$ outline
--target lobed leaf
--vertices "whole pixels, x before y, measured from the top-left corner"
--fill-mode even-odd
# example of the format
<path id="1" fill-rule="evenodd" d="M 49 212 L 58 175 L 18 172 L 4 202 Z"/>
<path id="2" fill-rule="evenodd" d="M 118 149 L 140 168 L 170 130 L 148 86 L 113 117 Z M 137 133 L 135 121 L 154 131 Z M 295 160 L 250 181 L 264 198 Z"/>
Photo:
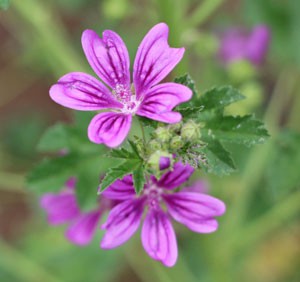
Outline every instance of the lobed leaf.
<path id="1" fill-rule="evenodd" d="M 104 191 L 106 188 L 118 179 L 122 179 L 125 175 L 131 174 L 137 169 L 142 166 L 142 160 L 126 160 L 117 166 L 112 168 L 109 168 L 108 171 L 102 181 L 100 185 L 100 192 Z M 138 190 L 138 187 L 134 189 Z"/>
<path id="2" fill-rule="evenodd" d="M 248 115 L 244 116 L 224 116 L 220 118 L 214 119 L 210 121 L 206 124 L 206 127 L 201 130 L 202 134 L 218 140 L 228 142 L 246 145 L 247 146 L 251 146 L 257 144 L 261 144 L 265 142 L 269 135 L 262 122 L 258 120 L 254 119 L 253 115 Z"/>

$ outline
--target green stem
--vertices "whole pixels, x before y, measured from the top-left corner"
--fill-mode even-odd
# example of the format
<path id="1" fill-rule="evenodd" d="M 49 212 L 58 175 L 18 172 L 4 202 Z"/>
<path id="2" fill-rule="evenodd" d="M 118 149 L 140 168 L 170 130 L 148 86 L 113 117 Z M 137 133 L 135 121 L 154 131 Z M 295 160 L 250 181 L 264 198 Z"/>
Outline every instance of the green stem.
<path id="1" fill-rule="evenodd" d="M 52 282 L 63 282 L 49 273 L 40 266 L 25 256 L 17 250 L 12 247 L 4 241 L 0 239 L 0 254 L 1 252 L 0 260 L 0 264 L 8 271 L 13 275 L 18 278 L 22 281 L 35 282 L 43 281 Z"/>
<path id="2" fill-rule="evenodd" d="M 143 140 L 144 146 L 146 146 L 146 137 L 143 125 L 141 121 L 140 120 L 138 121 L 140 126 Z"/>
<path id="3" fill-rule="evenodd" d="M 191 16 L 187 17 L 186 25 L 188 28 L 192 28 L 200 26 L 223 4 L 224 0 L 205 0 L 196 8 Z"/>

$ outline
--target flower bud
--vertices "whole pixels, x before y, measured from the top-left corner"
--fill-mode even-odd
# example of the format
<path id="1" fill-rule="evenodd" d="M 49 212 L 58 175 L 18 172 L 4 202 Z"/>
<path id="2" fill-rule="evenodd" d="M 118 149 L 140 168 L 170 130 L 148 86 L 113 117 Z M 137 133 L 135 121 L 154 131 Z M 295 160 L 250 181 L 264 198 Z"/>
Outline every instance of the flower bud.
<path id="1" fill-rule="evenodd" d="M 156 140 L 151 140 L 148 144 L 148 148 L 152 151 L 156 151 L 161 149 L 162 147 L 161 143 Z"/>
<path id="2" fill-rule="evenodd" d="M 170 157 L 167 157 L 163 156 L 161 157 L 160 158 L 159 165 L 159 169 L 162 170 L 164 170 L 170 167 L 171 163 L 171 161 Z"/>
<path id="3" fill-rule="evenodd" d="M 249 61 L 245 60 L 240 60 L 232 63 L 228 66 L 228 73 L 231 80 L 236 83 L 240 83 L 248 80 L 251 79 L 256 76 L 257 72 L 255 68 Z"/>
<path id="4" fill-rule="evenodd" d="M 180 132 L 182 124 L 183 123 L 178 122 L 180 123 L 177 123 L 169 125 L 169 128 L 171 132 L 176 132 L 174 133 L 179 132 Z"/>
<path id="5" fill-rule="evenodd" d="M 169 129 L 165 127 L 158 127 L 155 131 L 155 135 L 159 141 L 164 142 L 168 142 L 170 140 L 171 136 Z"/>
<path id="6" fill-rule="evenodd" d="M 183 147 L 184 143 L 181 136 L 175 136 L 171 139 L 170 144 L 170 148 L 173 149 L 179 149 Z"/>
<path id="7" fill-rule="evenodd" d="M 159 151 L 159 150 L 150 155 L 150 156 L 147 162 L 147 165 L 150 170 L 155 172 L 159 172 L 162 169 L 164 169 L 170 166 L 170 161 L 172 157 L 172 155 L 165 151 Z M 169 161 L 167 160 L 168 158 L 169 160 Z"/>
<path id="8" fill-rule="evenodd" d="M 181 132 L 181 136 L 184 140 L 189 141 L 194 141 L 198 140 L 201 136 L 200 132 L 200 128 L 198 124 L 191 120 L 190 120 L 182 126 Z"/>

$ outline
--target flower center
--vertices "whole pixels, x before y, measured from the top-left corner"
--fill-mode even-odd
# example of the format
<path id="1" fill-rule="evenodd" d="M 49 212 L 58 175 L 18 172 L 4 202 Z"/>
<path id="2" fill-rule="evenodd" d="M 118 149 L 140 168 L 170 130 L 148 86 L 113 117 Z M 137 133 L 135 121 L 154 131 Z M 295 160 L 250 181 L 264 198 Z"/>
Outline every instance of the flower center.
<path id="1" fill-rule="evenodd" d="M 152 184 L 146 188 L 143 193 L 147 198 L 147 203 L 148 201 L 149 208 L 158 208 L 162 199 L 161 194 L 163 193 L 163 189 L 156 186 L 157 185 Z"/>
<path id="2" fill-rule="evenodd" d="M 140 105 L 140 101 L 136 100 L 136 96 L 134 92 L 134 89 L 132 90 L 126 86 L 125 86 L 121 84 L 117 84 L 113 92 L 118 101 L 122 103 L 123 105 L 123 109 L 121 110 L 125 113 L 130 113 L 132 114 L 136 112 L 139 105 Z"/>

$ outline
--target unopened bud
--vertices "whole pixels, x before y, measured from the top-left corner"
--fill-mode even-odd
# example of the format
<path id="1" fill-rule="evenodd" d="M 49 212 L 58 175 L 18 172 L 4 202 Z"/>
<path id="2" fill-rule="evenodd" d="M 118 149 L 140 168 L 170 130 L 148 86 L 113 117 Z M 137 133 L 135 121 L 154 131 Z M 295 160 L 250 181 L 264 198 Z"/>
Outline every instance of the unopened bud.
<path id="1" fill-rule="evenodd" d="M 171 136 L 169 129 L 165 127 L 158 127 L 155 131 L 155 135 L 159 141 L 164 142 L 168 142 L 170 140 Z"/>
<path id="2" fill-rule="evenodd" d="M 200 126 L 193 121 L 191 120 L 190 120 L 182 126 L 181 132 L 181 136 L 184 140 L 189 141 L 196 141 L 201 137 L 200 130 Z"/>
<path id="3" fill-rule="evenodd" d="M 150 146 L 148 148 L 152 151 L 156 151 L 161 149 L 162 147 L 161 143 L 156 140 L 151 140 L 148 145 Z"/>
<path id="4" fill-rule="evenodd" d="M 169 125 L 169 127 L 170 131 L 175 132 L 175 133 L 180 132 L 182 124 L 180 122 L 178 123 L 177 123 Z"/>
<path id="5" fill-rule="evenodd" d="M 170 157 L 167 157 L 163 156 L 161 157 L 160 158 L 159 165 L 159 169 L 162 170 L 164 170 L 170 167 L 171 163 L 171 161 Z"/>
<path id="6" fill-rule="evenodd" d="M 150 156 L 147 162 L 147 165 L 151 170 L 155 172 L 159 172 L 161 169 L 165 169 L 167 165 L 169 166 L 170 166 L 170 162 L 172 155 L 167 152 L 163 151 L 157 151 L 150 155 Z M 169 160 L 169 161 L 167 160 L 168 158 Z M 169 165 L 168 164 L 169 162 Z"/>
<path id="7" fill-rule="evenodd" d="M 179 149 L 183 147 L 184 143 L 181 136 L 175 136 L 171 139 L 170 144 L 170 148 L 173 149 Z"/>

